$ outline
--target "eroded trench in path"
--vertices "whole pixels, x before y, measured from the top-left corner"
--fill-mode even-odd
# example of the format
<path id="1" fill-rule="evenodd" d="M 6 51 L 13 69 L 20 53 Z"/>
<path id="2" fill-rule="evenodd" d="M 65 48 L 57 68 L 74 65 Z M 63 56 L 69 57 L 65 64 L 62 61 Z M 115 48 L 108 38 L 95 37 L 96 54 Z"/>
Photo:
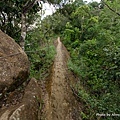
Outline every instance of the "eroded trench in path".
<path id="1" fill-rule="evenodd" d="M 46 89 L 47 93 L 45 94 L 44 101 L 44 119 L 47 120 L 81 120 L 80 113 L 80 107 L 76 100 L 75 99 L 70 88 L 68 84 L 69 80 L 73 79 L 71 75 L 68 75 L 67 62 L 67 61 L 69 57 L 68 53 L 64 46 L 61 42 L 59 36 L 57 40 L 56 54 L 52 70 L 51 76 L 46 84 Z"/>

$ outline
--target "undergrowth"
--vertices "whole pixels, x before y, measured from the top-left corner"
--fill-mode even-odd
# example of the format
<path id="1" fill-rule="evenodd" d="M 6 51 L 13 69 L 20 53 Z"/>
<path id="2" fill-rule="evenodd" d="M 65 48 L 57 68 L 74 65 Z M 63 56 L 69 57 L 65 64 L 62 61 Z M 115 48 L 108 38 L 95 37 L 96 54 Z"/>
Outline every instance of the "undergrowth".
<path id="1" fill-rule="evenodd" d="M 74 87 L 75 90 L 80 99 L 80 101 L 84 103 L 84 108 L 82 112 L 80 113 L 83 119 L 84 120 L 119 120 L 120 114 L 119 116 L 120 110 L 119 103 L 120 99 L 119 94 L 120 93 L 119 88 L 119 81 L 116 81 L 119 79 L 113 80 L 115 79 L 111 79 L 111 74 L 105 69 L 101 69 L 99 68 L 103 68 L 104 65 L 98 61 L 97 63 L 92 60 L 89 59 L 90 56 L 88 57 L 84 55 L 84 57 L 79 58 L 79 63 L 75 56 L 72 56 L 72 59 L 68 61 L 68 65 L 69 69 L 75 73 L 80 79 L 80 81 L 78 81 Z M 108 65 L 105 56 L 104 59 L 102 58 L 104 62 L 104 64 Z M 110 69 L 112 73 L 112 69 L 111 67 L 107 69 Z M 108 58 L 111 60 L 113 58 Z M 118 69 L 113 70 L 114 71 Z M 99 56 L 100 58 L 100 53 Z M 109 62 L 110 65 L 110 60 Z M 117 73 L 116 76 L 117 78 Z M 84 87 L 81 87 L 82 86 Z"/>
<path id="2" fill-rule="evenodd" d="M 37 29 L 36 29 L 34 30 L 29 31 L 29 32 L 27 36 L 26 45 L 26 50 L 25 50 L 28 56 L 30 63 L 30 78 L 33 77 L 37 79 L 38 80 L 44 80 L 44 78 L 46 78 L 49 74 L 49 69 L 50 67 L 53 63 L 54 58 L 56 51 L 55 53 L 55 48 L 53 44 L 53 42 L 54 38 L 50 37 L 46 38 L 45 35 L 43 39 L 43 33 Z"/>
<path id="3" fill-rule="evenodd" d="M 52 44 L 51 46 L 48 47 L 50 48 L 46 47 L 40 50 L 38 54 L 33 54 L 35 53 L 31 54 L 31 59 L 30 63 L 31 62 L 30 77 L 33 77 L 37 79 L 38 80 L 42 80 L 48 76 L 49 74 L 49 69 L 50 67 L 53 63 L 55 52 L 55 48 Z"/>
<path id="4" fill-rule="evenodd" d="M 120 26 L 116 24 L 119 20 L 118 16 L 114 16 L 115 21 L 101 21 L 105 18 L 109 20 L 113 15 L 113 13 L 109 11 L 109 15 L 108 13 L 108 9 L 104 8 L 99 11 L 99 14 L 95 14 L 96 9 L 92 6 L 88 6 L 84 5 L 79 7 L 72 12 L 71 17 L 71 21 L 66 23 L 66 25 L 64 31 L 62 31 L 63 41 L 63 42 L 67 48 L 70 53 L 71 58 L 68 63 L 68 66 L 70 70 L 78 76 L 79 80 L 74 87 L 74 89 L 79 97 L 79 98 L 83 104 L 84 108 L 80 114 L 81 114 L 83 120 L 119 120 L 120 118 L 120 83 L 120 33 L 119 35 Z M 108 22 L 111 26 L 109 27 Z"/>

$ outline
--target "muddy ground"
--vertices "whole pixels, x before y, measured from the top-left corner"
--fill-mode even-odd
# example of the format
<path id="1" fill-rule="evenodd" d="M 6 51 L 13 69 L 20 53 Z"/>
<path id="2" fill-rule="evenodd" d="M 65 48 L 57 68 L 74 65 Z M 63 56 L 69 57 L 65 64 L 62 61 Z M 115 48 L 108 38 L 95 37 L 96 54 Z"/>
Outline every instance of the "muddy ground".
<path id="1" fill-rule="evenodd" d="M 80 114 L 81 110 L 81 106 L 80 105 L 75 98 L 71 89 L 69 85 L 70 82 L 71 84 L 74 80 L 74 77 L 70 72 L 67 67 L 67 62 L 69 58 L 69 54 L 64 46 L 60 40 L 60 38 L 57 39 L 56 48 L 56 55 L 53 66 L 51 72 L 51 73 L 45 85 L 45 89 L 42 91 L 44 91 L 43 96 L 43 101 L 44 105 L 42 114 L 42 118 L 40 119 L 49 120 L 81 120 Z"/>

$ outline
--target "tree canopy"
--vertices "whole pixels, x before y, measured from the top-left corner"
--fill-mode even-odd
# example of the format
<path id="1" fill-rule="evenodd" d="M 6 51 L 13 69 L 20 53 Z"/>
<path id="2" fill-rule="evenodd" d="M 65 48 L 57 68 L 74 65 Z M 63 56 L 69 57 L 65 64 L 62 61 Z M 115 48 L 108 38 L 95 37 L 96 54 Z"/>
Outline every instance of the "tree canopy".
<path id="1" fill-rule="evenodd" d="M 63 38 L 63 42 L 69 51 L 71 56 L 71 60 L 69 60 L 68 65 L 70 70 L 74 72 L 80 79 L 74 87 L 74 89 L 82 101 L 86 102 L 86 107 L 84 107 L 84 112 L 81 113 L 83 119 L 87 120 L 91 120 L 98 119 L 98 116 L 96 116 L 96 113 L 109 113 L 111 116 L 109 117 L 105 117 L 106 120 L 112 120 L 112 113 L 119 113 L 120 111 L 119 103 L 120 99 L 119 95 L 120 89 L 119 91 L 120 83 L 119 81 L 120 77 L 120 71 L 119 73 L 120 65 L 120 47 L 119 49 L 120 43 L 120 15 L 119 17 L 120 9 L 120 0 L 102 0 L 101 3 L 93 2 L 86 4 L 82 1 L 77 1 L 77 0 L 71 4 L 67 4 L 62 7 L 55 12 L 52 16 L 48 16 L 45 20 L 49 20 L 50 24 L 54 19 L 54 25 L 52 25 L 54 33 L 60 34 Z M 114 119 L 119 120 L 119 116 Z M 82 90 L 81 85 L 84 86 Z"/>

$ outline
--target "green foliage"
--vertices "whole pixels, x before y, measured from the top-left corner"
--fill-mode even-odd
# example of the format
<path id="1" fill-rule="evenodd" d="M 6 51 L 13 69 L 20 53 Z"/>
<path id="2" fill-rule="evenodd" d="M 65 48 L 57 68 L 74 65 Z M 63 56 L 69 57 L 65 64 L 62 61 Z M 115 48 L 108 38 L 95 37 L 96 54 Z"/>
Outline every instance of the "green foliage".
<path id="1" fill-rule="evenodd" d="M 58 34 L 62 33 L 60 32 L 65 29 L 65 26 L 68 20 L 68 18 L 63 15 L 59 13 L 55 13 L 51 16 L 47 16 L 45 19 L 44 17 L 43 24 L 45 23 L 50 26 L 49 27 L 49 28 L 46 27 L 47 30 L 50 29 L 55 33 Z"/>
<path id="2" fill-rule="evenodd" d="M 20 39 L 20 35 L 21 27 L 20 29 L 21 19 L 21 14 L 23 11 L 23 9 L 26 3 L 30 3 L 32 1 L 24 0 L 25 1 L 21 0 L 1 0 L 0 3 L 0 29 L 4 32 L 11 36 L 13 38 L 18 42 L 19 37 Z M 34 20 L 35 22 L 37 12 L 41 9 L 40 8 L 38 4 L 35 4 L 28 12 L 26 19 L 27 25 L 29 28 L 29 25 L 33 24 Z"/>
<path id="3" fill-rule="evenodd" d="M 51 5 L 51 3 L 55 5 L 60 4 L 61 0 L 48 0 L 44 1 L 46 0 L 37 1 L 36 4 L 34 4 L 35 0 L 0 0 L 0 29 L 7 34 L 13 38 L 19 43 L 20 38 L 21 26 L 21 20 L 22 22 L 21 17 L 22 13 L 26 13 L 26 24 L 27 32 L 29 27 L 30 29 L 31 25 L 33 25 L 36 21 L 36 19 L 42 19 L 37 17 L 40 16 L 40 10 L 42 10 L 42 6 L 43 2 L 49 2 Z M 64 17 L 63 20 L 64 22 Z"/>
<path id="4" fill-rule="evenodd" d="M 31 56 L 30 56 L 32 61 L 31 62 L 30 77 L 33 77 L 37 79 L 38 80 L 42 80 L 46 77 L 48 76 L 49 72 L 50 71 L 48 71 L 53 62 L 55 53 L 55 49 L 54 46 L 50 46 L 48 47 L 50 48 L 46 47 L 43 49 L 39 50 L 39 55 L 37 54 L 31 54 Z M 48 50 L 49 48 L 49 52 Z"/>
<path id="5" fill-rule="evenodd" d="M 100 119 L 96 115 L 96 113 L 102 113 L 106 114 L 108 113 L 112 116 L 108 117 L 104 117 L 103 119 L 108 120 L 119 120 L 119 117 L 113 117 L 112 114 L 114 113 L 119 114 L 120 112 L 120 102 L 119 104 L 120 98 L 119 94 L 120 92 L 119 88 L 120 86 L 120 71 L 119 73 L 120 67 L 120 31 L 119 33 L 120 27 L 119 16 L 108 8 L 109 7 L 104 6 L 101 8 L 99 8 L 99 4 L 95 2 L 94 2 L 87 5 L 82 5 L 74 7 L 68 18 L 69 18 L 69 20 L 66 24 L 65 29 L 61 32 L 63 37 L 63 42 L 67 48 L 70 52 L 71 58 L 68 63 L 68 65 L 69 69 L 75 73 L 80 79 L 77 84 L 77 88 L 76 86 L 75 89 L 78 93 L 78 95 L 85 104 L 84 112 L 81 112 L 81 116 L 82 116 L 84 120 L 93 120 Z M 116 0 L 112 2 L 107 2 L 107 4 L 113 9 L 117 11 L 115 12 L 119 11 L 119 5 L 120 7 L 119 1 Z M 63 11 L 62 13 L 66 15 Z M 80 87 L 83 86 L 83 88 Z"/>
<path id="6" fill-rule="evenodd" d="M 68 62 L 69 69 L 74 72 L 78 77 L 80 73 L 80 68 L 76 65 L 78 64 L 73 64 L 73 63 L 70 59 Z"/>
<path id="7" fill-rule="evenodd" d="M 55 49 L 52 43 L 52 40 L 53 38 L 50 38 L 51 37 L 47 35 L 49 34 L 44 35 L 44 34 L 41 29 L 41 28 L 38 27 L 38 28 L 32 30 L 28 32 L 26 40 L 26 43 L 25 50 L 29 58 L 31 64 L 30 73 L 30 77 L 33 77 L 39 80 L 44 79 L 47 75 L 48 77 L 49 72 L 50 71 L 48 71 L 53 62 L 54 57 L 55 53 Z M 49 37 L 51 40 L 50 40 L 46 39 L 46 36 Z"/>

